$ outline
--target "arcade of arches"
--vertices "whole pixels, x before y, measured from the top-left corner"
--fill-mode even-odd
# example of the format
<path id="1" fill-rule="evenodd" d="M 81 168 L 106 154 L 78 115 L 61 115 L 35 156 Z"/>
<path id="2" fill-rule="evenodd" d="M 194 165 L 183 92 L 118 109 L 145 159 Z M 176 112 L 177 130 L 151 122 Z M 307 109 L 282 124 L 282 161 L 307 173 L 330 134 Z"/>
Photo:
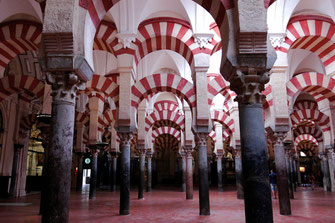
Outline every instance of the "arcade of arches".
<path id="1" fill-rule="evenodd" d="M 40 212 L 43 222 L 69 222 L 70 190 L 89 188 L 89 198 L 93 200 L 102 189 L 120 192 L 119 215 L 131 214 L 129 190 L 138 190 L 139 200 L 154 188 L 179 188 L 187 199 L 193 199 L 193 188 L 199 188 L 199 215 L 211 215 L 209 190 L 213 186 L 224 195 L 224 187 L 230 184 L 237 192 L 236 199 L 244 199 L 245 222 L 273 222 L 271 191 L 268 176 L 271 168 L 276 171 L 281 215 L 291 215 L 291 202 L 298 187 L 312 183 L 328 192 L 335 192 L 335 162 L 334 151 L 335 127 L 335 0 L 323 0 L 321 4 L 314 0 L 71 0 L 1 0 L 0 6 L 0 192 L 2 197 L 22 197 L 33 191 L 41 191 Z"/>

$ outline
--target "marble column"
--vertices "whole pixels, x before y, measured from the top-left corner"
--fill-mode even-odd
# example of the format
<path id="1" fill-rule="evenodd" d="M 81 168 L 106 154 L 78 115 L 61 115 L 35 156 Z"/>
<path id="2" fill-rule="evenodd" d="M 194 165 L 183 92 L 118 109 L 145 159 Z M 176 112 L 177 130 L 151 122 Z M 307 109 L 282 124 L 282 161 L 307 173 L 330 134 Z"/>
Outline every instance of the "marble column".
<path id="1" fill-rule="evenodd" d="M 52 87 L 52 106 L 51 129 L 50 144 L 48 151 L 46 166 L 47 171 L 45 187 L 45 195 L 46 199 L 44 205 L 45 207 L 43 211 L 42 220 L 43 223 L 47 223 L 60 222 L 64 223 L 68 222 L 69 214 L 69 204 L 71 180 L 72 152 L 73 148 L 74 119 L 75 111 L 75 104 L 76 94 L 79 85 L 83 90 L 85 86 L 78 78 L 78 76 L 73 73 L 63 72 L 56 72 L 52 75 L 48 74 L 47 77 L 48 83 L 50 83 Z"/>
<path id="2" fill-rule="evenodd" d="M 92 157 L 91 160 L 92 160 L 91 165 L 91 171 L 90 182 L 89 195 L 89 199 L 95 199 L 96 197 L 97 178 L 98 172 L 98 155 L 100 151 L 97 145 L 90 145 L 89 148 L 90 148 L 91 156 Z"/>
<path id="3" fill-rule="evenodd" d="M 147 187 L 146 191 L 149 192 L 153 191 L 152 190 L 152 157 L 153 155 L 151 151 L 147 152 Z"/>
<path id="4" fill-rule="evenodd" d="M 111 175 L 111 191 L 116 191 L 116 187 L 117 167 L 117 163 L 118 153 L 116 152 L 112 152 L 111 154 L 112 158 Z"/>
<path id="5" fill-rule="evenodd" d="M 120 185 L 120 207 L 119 211 L 120 215 L 129 215 L 130 213 L 130 160 L 130 151 L 131 139 L 133 138 L 133 134 L 130 132 L 119 131 L 118 133 L 120 138 L 120 148 L 121 156 L 120 154 L 121 161 L 120 159 L 121 165 L 120 164 L 121 171 L 120 169 L 121 174 Z"/>
<path id="6" fill-rule="evenodd" d="M 182 165 L 181 164 L 182 172 L 182 181 L 181 190 L 182 192 L 186 192 L 186 156 L 185 152 L 180 152 L 181 159 Z"/>
<path id="7" fill-rule="evenodd" d="M 18 144 L 14 144 L 14 152 L 12 168 L 11 180 L 10 187 L 9 195 L 12 199 L 13 198 L 15 194 L 15 190 L 17 182 L 17 172 L 19 165 L 19 158 L 22 150 L 24 146 L 25 145 Z"/>
<path id="8" fill-rule="evenodd" d="M 77 180 L 76 185 L 76 191 L 82 191 L 83 174 L 83 153 L 79 152 L 76 153 L 78 161 L 78 162 L 77 166 L 78 164 Z"/>
<path id="9" fill-rule="evenodd" d="M 242 181 L 242 166 L 241 153 L 241 149 L 239 145 L 237 145 L 235 151 L 235 172 L 236 180 L 237 194 L 237 198 L 240 199 L 244 199 L 244 193 Z"/>
<path id="10" fill-rule="evenodd" d="M 328 162 L 329 175 L 330 181 L 330 191 L 335 192 L 335 180 L 333 164 L 333 153 L 334 153 L 332 148 L 327 148 L 326 151 Z"/>
<path id="11" fill-rule="evenodd" d="M 277 182 L 279 199 L 280 213 L 282 215 L 291 215 L 291 209 L 289 193 L 288 175 L 287 170 L 287 165 L 285 155 L 285 151 L 284 140 L 286 137 L 286 132 L 275 132 L 274 135 L 274 142 L 275 162 L 277 178 Z"/>
<path id="12" fill-rule="evenodd" d="M 146 149 L 142 148 L 139 148 L 138 150 L 140 162 L 139 163 L 139 169 L 140 173 L 138 189 L 138 199 L 143 199 L 144 197 L 145 179 L 145 163 L 146 153 Z M 144 148 L 144 145 L 143 146 Z"/>
<path id="13" fill-rule="evenodd" d="M 266 223 L 273 222 L 273 217 L 271 196 L 271 192 L 268 177 L 269 173 L 267 147 L 265 133 L 262 101 L 264 97 L 261 92 L 264 90 L 264 84 L 269 81 L 268 74 L 263 68 L 244 67 L 240 69 L 237 69 L 234 78 L 230 81 L 232 90 L 237 94 L 236 100 L 239 104 L 240 135 L 241 139 L 242 157 L 243 179 L 245 214 L 246 222 L 251 222 Z M 245 60 L 253 63 L 253 62 L 251 57 Z"/>
<path id="14" fill-rule="evenodd" d="M 219 152 L 218 153 L 219 154 L 216 154 L 217 169 L 218 179 L 218 191 L 221 192 L 223 191 L 222 173 L 222 161 L 223 153 Z"/>
<path id="15" fill-rule="evenodd" d="M 323 175 L 323 180 L 324 190 L 327 191 L 331 191 L 330 175 L 329 171 L 329 167 L 328 160 L 326 152 L 320 152 L 321 162 L 321 168 Z"/>
<path id="16" fill-rule="evenodd" d="M 207 132 L 203 133 L 196 132 L 197 139 L 198 155 L 199 162 L 198 160 L 199 170 L 199 197 L 200 215 L 210 215 L 210 211 L 209 190 L 208 171 L 207 150 L 207 140 L 208 134 Z"/>
<path id="17" fill-rule="evenodd" d="M 186 146 L 184 149 L 184 150 L 186 154 L 186 199 L 193 199 L 193 155 L 192 157 L 193 148 L 190 146 Z"/>
<path id="18" fill-rule="evenodd" d="M 289 193 L 290 199 L 294 199 L 294 177 L 293 164 L 293 160 L 292 149 L 288 151 L 287 150 L 286 158 L 288 161 L 288 177 Z"/>
<path id="19" fill-rule="evenodd" d="M 296 153 L 297 152 L 293 152 L 292 157 L 292 166 L 293 180 L 293 184 L 294 192 L 296 192 L 298 180 L 297 169 L 297 164 L 296 166 L 297 158 L 298 157 Z"/>

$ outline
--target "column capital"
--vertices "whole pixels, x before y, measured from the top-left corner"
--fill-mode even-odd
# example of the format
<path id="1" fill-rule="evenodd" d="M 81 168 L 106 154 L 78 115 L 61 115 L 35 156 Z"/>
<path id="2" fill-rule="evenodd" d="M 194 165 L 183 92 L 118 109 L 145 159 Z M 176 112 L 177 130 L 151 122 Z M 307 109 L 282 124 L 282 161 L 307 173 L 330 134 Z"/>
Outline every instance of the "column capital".
<path id="1" fill-rule="evenodd" d="M 243 104 L 253 103 L 257 103 L 262 104 L 262 101 L 265 96 L 261 93 L 264 91 L 264 86 L 269 80 L 269 72 L 262 70 L 257 70 L 254 68 L 250 67 L 246 69 L 236 69 L 236 74 L 230 82 L 230 88 L 237 94 L 236 101 Z"/>
<path id="2" fill-rule="evenodd" d="M 184 150 L 186 157 L 191 156 L 192 156 L 193 151 L 194 153 L 194 148 L 193 150 L 192 146 L 186 146 L 185 145 Z"/>
<path id="3" fill-rule="evenodd" d="M 274 143 L 275 145 L 284 146 L 284 141 L 287 135 L 287 132 L 274 132 L 273 135 Z"/>
<path id="4" fill-rule="evenodd" d="M 142 149 L 137 149 L 137 151 L 140 157 L 146 156 L 147 154 L 147 149 L 141 148 Z"/>
<path id="5" fill-rule="evenodd" d="M 332 147 L 328 147 L 326 148 L 325 149 L 325 153 L 326 153 L 328 157 L 332 157 L 334 153 L 334 149 Z"/>
<path id="6" fill-rule="evenodd" d="M 241 148 L 236 148 L 235 151 L 235 158 L 240 159 L 241 159 Z"/>
<path id="7" fill-rule="evenodd" d="M 217 153 L 216 154 L 215 159 L 218 160 L 222 160 L 224 153 L 223 152 L 219 152 Z"/>
<path id="8" fill-rule="evenodd" d="M 319 152 L 319 157 L 322 161 L 326 161 L 327 159 L 327 153 L 325 152 Z"/>
<path id="9" fill-rule="evenodd" d="M 80 81 L 79 77 L 74 73 L 58 71 L 56 72 L 52 72 L 54 73 L 47 72 L 46 76 L 47 78 L 47 83 L 51 85 L 52 90 L 51 95 L 53 97 L 53 101 L 61 101 L 75 104 L 76 94 L 78 90 L 84 90 L 85 88 L 85 84 L 81 79 Z"/>
<path id="10" fill-rule="evenodd" d="M 98 156 L 99 151 L 100 153 L 100 148 L 98 148 L 98 146 L 94 144 L 95 145 L 89 145 L 88 148 L 89 146 L 89 151 L 92 155 L 94 157 Z"/>
<path id="11" fill-rule="evenodd" d="M 118 132 L 118 135 L 120 139 L 120 145 L 122 146 L 126 146 L 131 144 L 131 140 L 133 139 L 133 133 L 131 132 Z"/>
<path id="12" fill-rule="evenodd" d="M 209 136 L 209 131 L 196 131 L 193 129 L 194 134 L 197 147 L 198 146 L 206 146 L 207 144 L 207 139 Z"/>

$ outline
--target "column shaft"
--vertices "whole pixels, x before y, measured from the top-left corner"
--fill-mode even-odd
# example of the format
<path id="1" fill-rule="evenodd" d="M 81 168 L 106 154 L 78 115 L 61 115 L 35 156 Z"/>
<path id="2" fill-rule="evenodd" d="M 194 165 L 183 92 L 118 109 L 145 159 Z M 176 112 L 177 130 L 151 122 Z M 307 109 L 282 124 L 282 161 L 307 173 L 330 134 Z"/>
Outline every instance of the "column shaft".
<path id="1" fill-rule="evenodd" d="M 193 199 L 193 157 L 191 151 L 186 151 L 186 199 Z"/>
<path id="2" fill-rule="evenodd" d="M 322 154 L 321 167 L 323 174 L 323 178 L 324 190 L 327 191 L 331 191 L 330 177 L 328 164 L 328 160 L 326 154 L 324 154 L 326 153 Z"/>
<path id="3" fill-rule="evenodd" d="M 244 198 L 245 204 L 245 212 L 246 222 L 251 222 L 266 223 L 273 222 L 273 218 L 271 197 L 271 193 L 268 178 L 269 171 L 268 168 L 267 145 L 266 144 L 262 104 L 260 103 L 243 104 L 239 103 L 240 130 L 241 134 L 242 158 Z"/>
<path id="4" fill-rule="evenodd" d="M 46 200 L 44 203 L 44 207 L 42 219 L 43 223 L 63 222 L 64 223 L 68 222 L 69 212 L 69 203 L 71 180 L 72 153 L 74 121 L 74 103 L 70 103 L 65 101 L 56 101 L 54 99 L 52 105 L 51 139 L 47 157 L 46 170 L 47 173 L 45 177 L 46 182 L 45 185 L 45 194 Z"/>
<path id="5" fill-rule="evenodd" d="M 23 147 L 23 145 L 14 145 L 14 152 L 12 168 L 11 181 L 10 187 L 10 191 L 9 195 L 12 199 L 14 197 L 15 193 L 15 189 L 17 181 L 17 172 L 19 164 L 19 162 L 18 162 L 21 151 Z"/>
<path id="6" fill-rule="evenodd" d="M 76 187 L 76 191 L 82 191 L 83 174 L 83 154 L 81 153 L 77 153 L 78 159 L 78 167 L 77 178 Z"/>
<path id="7" fill-rule="evenodd" d="M 140 161 L 139 165 L 140 173 L 139 181 L 138 192 L 138 199 L 143 199 L 144 197 L 145 180 L 145 158 L 146 154 L 145 153 L 145 149 L 144 151 L 140 151 Z"/>
<path id="8" fill-rule="evenodd" d="M 208 172 L 207 151 L 207 145 L 206 141 L 207 137 L 205 137 L 200 139 L 200 143 L 198 145 L 199 165 L 199 197 L 200 211 L 200 215 L 210 215 L 209 191 Z"/>
<path id="9" fill-rule="evenodd" d="M 91 171 L 90 184 L 89 195 L 89 199 L 95 199 L 96 195 L 97 180 L 98 168 L 98 151 L 97 151 L 94 149 L 93 148 L 92 155 L 92 160 Z"/>
<path id="10" fill-rule="evenodd" d="M 239 148 L 236 149 L 235 162 L 235 172 L 236 180 L 237 194 L 237 198 L 240 199 L 244 199 L 244 193 L 242 181 L 242 166 L 241 153 L 241 149 Z"/>
<path id="11" fill-rule="evenodd" d="M 111 178 L 111 191 L 116 191 L 116 185 L 117 169 L 117 157 L 118 156 L 114 155 L 112 157 L 112 163 Z"/>
<path id="12" fill-rule="evenodd" d="M 222 175 L 222 155 L 218 155 L 220 156 L 217 156 L 217 166 L 218 182 L 218 191 L 221 192 L 223 191 Z"/>
<path id="13" fill-rule="evenodd" d="M 288 181 L 289 179 L 287 171 L 287 165 L 285 155 L 285 148 L 283 142 L 284 138 L 286 137 L 286 133 L 275 133 L 275 139 L 276 139 L 274 144 L 275 156 L 275 161 L 277 176 L 278 193 L 279 197 L 280 214 L 283 215 L 291 215 L 291 209 L 289 193 L 289 185 Z"/>
<path id="14" fill-rule="evenodd" d="M 151 192 L 152 188 L 152 156 L 151 154 L 147 156 L 148 160 L 147 158 L 147 192 Z"/>
<path id="15" fill-rule="evenodd" d="M 186 192 L 186 155 L 184 154 L 181 159 L 182 159 L 182 192 Z"/>

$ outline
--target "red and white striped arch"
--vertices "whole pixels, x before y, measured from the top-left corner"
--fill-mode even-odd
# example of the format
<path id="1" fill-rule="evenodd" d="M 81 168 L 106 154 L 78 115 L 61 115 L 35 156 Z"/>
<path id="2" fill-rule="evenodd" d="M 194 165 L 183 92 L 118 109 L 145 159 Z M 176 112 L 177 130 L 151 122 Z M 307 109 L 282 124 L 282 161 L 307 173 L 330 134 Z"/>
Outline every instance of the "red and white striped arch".
<path id="1" fill-rule="evenodd" d="M 330 125 L 330 120 L 328 116 L 321 112 L 317 110 L 306 109 L 304 110 L 298 110 L 291 114 L 292 127 L 295 128 L 298 126 L 301 121 L 305 120 L 309 120 L 313 121 L 318 124 L 321 128 L 323 132 L 331 130 L 330 129 L 329 123 Z"/>
<path id="2" fill-rule="evenodd" d="M 22 98 L 30 103 L 32 97 L 36 97 L 37 98 L 42 102 L 43 102 L 44 90 L 44 86 L 45 86 L 44 82 L 38 79 L 33 76 L 23 75 L 9 75 L 2 78 L 0 80 L 0 101 L 7 99 L 10 95 L 17 93 L 25 93 L 21 96 L 25 96 Z"/>
<path id="3" fill-rule="evenodd" d="M 310 151 L 314 152 L 318 150 L 318 146 L 315 144 L 311 142 L 307 142 L 305 143 L 300 143 L 300 144 L 296 146 L 297 151 L 304 150 L 312 150 Z"/>
<path id="4" fill-rule="evenodd" d="M 212 117 L 212 121 L 216 121 L 220 123 L 229 131 L 230 135 L 235 131 L 234 126 L 234 120 L 224 112 L 222 111 L 215 110 Z"/>
<path id="5" fill-rule="evenodd" d="M 83 92 L 89 95 L 92 92 L 100 92 L 104 94 L 105 96 L 110 97 L 112 98 L 116 106 L 118 106 L 119 96 L 119 86 L 110 78 L 95 74 L 94 74 L 91 80 L 86 83 L 86 88 Z"/>
<path id="6" fill-rule="evenodd" d="M 156 138 L 157 137 L 164 134 L 168 134 L 173 136 L 178 139 L 179 142 L 181 139 L 181 135 L 180 131 L 174 128 L 165 126 L 166 127 L 161 127 L 156 129 L 153 131 L 152 132 L 152 143 L 154 143 Z"/>
<path id="7" fill-rule="evenodd" d="M 31 22 L 18 20 L 19 21 L 11 21 L 1 24 L 0 29 L 0 76 L 2 76 L 8 63 L 15 57 L 20 54 L 27 51 L 35 51 L 39 49 L 41 39 L 42 25 L 38 23 Z"/>
<path id="8" fill-rule="evenodd" d="M 316 102 L 308 100 L 301 100 L 303 101 L 299 101 L 294 104 L 294 109 L 299 110 L 310 109 L 314 110 L 318 110 L 318 106 Z"/>
<path id="9" fill-rule="evenodd" d="M 168 110 L 173 112 L 177 112 L 179 108 L 178 103 L 173 101 L 168 100 L 164 100 L 162 101 L 157 102 L 154 104 L 154 108 L 159 112 L 159 111 Z"/>
<path id="10" fill-rule="evenodd" d="M 294 136 L 296 137 L 300 135 L 307 134 L 312 135 L 318 142 L 322 142 L 323 140 L 323 136 L 322 131 L 317 128 L 318 127 L 305 126 L 302 126 L 295 128 L 293 131 Z"/>
<path id="11" fill-rule="evenodd" d="M 163 120 L 169 120 L 175 123 L 183 130 L 185 129 L 185 123 L 184 116 L 176 112 L 171 111 L 167 110 L 163 110 L 158 112 L 156 111 L 152 113 L 145 118 L 145 131 L 148 132 L 151 127 L 156 121 Z"/>
<path id="12" fill-rule="evenodd" d="M 213 141 L 215 144 L 217 140 L 216 137 L 216 133 L 213 129 L 209 134 L 209 136 Z"/>
<path id="13" fill-rule="evenodd" d="M 324 64 L 326 69 L 326 74 L 330 74 L 334 73 L 335 69 L 335 55 L 334 51 L 335 47 L 334 39 L 335 29 L 334 22 L 329 18 L 321 16 L 313 15 L 303 15 L 292 18 L 287 27 L 287 36 L 284 42 L 279 50 L 286 53 L 291 49 L 303 49 L 308 50 L 318 55 L 321 60 Z"/>
<path id="14" fill-rule="evenodd" d="M 106 51 L 115 55 L 113 47 L 114 47 L 118 44 L 118 40 L 116 36 L 117 32 L 116 25 L 113 23 L 102 20 L 98 28 L 94 39 L 93 50 L 99 50 Z"/>
<path id="15" fill-rule="evenodd" d="M 287 90 L 288 102 L 291 103 L 295 95 L 300 92 L 303 91 L 310 93 L 314 96 L 317 102 L 327 99 L 332 103 L 334 103 L 335 99 L 334 86 L 335 88 L 335 80 L 328 76 L 319 73 L 313 72 L 303 73 L 296 76 L 291 79 L 286 85 Z"/>
<path id="16" fill-rule="evenodd" d="M 140 103 L 145 97 L 154 93 L 161 92 L 170 92 L 174 93 L 182 99 L 184 99 L 187 101 L 191 108 L 195 108 L 196 104 L 195 90 L 193 84 L 186 80 L 186 79 L 174 74 L 153 74 L 153 75 L 145 77 L 135 83 L 132 87 L 132 94 L 131 103 L 133 107 L 138 108 Z"/>
<path id="17" fill-rule="evenodd" d="M 262 93 L 264 96 L 265 94 L 265 99 L 263 101 L 263 109 L 265 110 L 271 107 L 272 105 L 273 107 L 273 100 L 272 87 L 269 83 L 265 88 L 265 89 Z"/>
<path id="18" fill-rule="evenodd" d="M 76 122 L 80 122 L 81 123 L 85 126 L 87 127 L 89 124 L 89 113 L 85 112 L 84 113 L 76 112 L 75 114 L 75 118 Z"/>
<path id="19" fill-rule="evenodd" d="M 228 101 L 232 96 L 229 91 L 226 91 L 229 89 L 229 85 L 227 81 L 225 81 L 223 77 L 220 75 L 217 76 L 208 83 L 208 104 L 211 105 L 215 96 L 219 93 L 221 92 L 225 93 L 222 95 L 227 98 Z"/>
<path id="20" fill-rule="evenodd" d="M 113 110 L 109 109 L 105 111 L 102 115 L 103 116 L 98 117 L 98 124 L 99 122 L 98 128 L 103 129 L 105 126 L 105 128 L 111 126 L 112 122 L 116 120 L 117 116 L 117 112 L 118 113 L 116 109 Z"/>
<path id="21" fill-rule="evenodd" d="M 310 142 L 311 142 L 317 145 L 318 145 L 318 142 L 312 135 L 308 134 L 302 134 L 304 135 L 299 135 L 299 136 L 295 138 L 295 145 L 300 145 L 298 144 L 305 142 L 303 141 Z"/>
<path id="22" fill-rule="evenodd" d="M 232 134 L 230 130 L 231 129 L 225 129 L 222 134 L 223 143 L 224 142 L 232 135 Z"/>

